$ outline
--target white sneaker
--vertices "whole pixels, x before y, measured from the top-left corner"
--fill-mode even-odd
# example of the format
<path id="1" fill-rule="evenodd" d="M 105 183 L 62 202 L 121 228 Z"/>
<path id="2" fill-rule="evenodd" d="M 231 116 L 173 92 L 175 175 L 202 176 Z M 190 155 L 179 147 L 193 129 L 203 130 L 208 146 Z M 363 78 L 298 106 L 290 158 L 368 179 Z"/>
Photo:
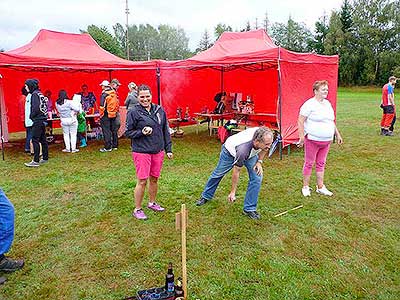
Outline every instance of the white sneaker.
<path id="1" fill-rule="evenodd" d="M 30 167 L 39 167 L 40 165 L 39 163 L 32 160 L 32 161 L 28 163 L 24 163 L 25 166 Z"/>
<path id="2" fill-rule="evenodd" d="M 333 194 L 332 192 L 327 189 L 325 185 L 323 185 L 323 187 L 319 189 L 317 185 L 316 191 L 317 193 L 328 196 L 332 196 Z"/>
<path id="3" fill-rule="evenodd" d="M 74 153 L 79 152 L 79 149 L 75 149 L 71 150 L 71 153 Z"/>
<path id="4" fill-rule="evenodd" d="M 72 151 L 68 149 L 62 149 L 62 152 L 66 153 L 70 153 Z"/>
<path id="5" fill-rule="evenodd" d="M 308 197 L 311 196 L 311 190 L 309 186 L 306 186 L 302 188 L 302 193 L 304 197 Z"/>

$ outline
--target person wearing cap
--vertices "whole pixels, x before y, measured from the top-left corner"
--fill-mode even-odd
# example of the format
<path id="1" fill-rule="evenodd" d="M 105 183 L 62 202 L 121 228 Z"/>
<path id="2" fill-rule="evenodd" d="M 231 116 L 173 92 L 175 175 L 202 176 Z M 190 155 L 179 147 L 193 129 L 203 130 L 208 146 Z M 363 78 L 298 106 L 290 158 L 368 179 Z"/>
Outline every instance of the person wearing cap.
<path id="1" fill-rule="evenodd" d="M 135 105 L 139 103 L 138 102 L 137 86 L 134 82 L 130 82 L 128 85 L 128 87 L 129 91 L 124 104 L 126 107 L 127 111 L 128 111 L 134 108 Z"/>
<path id="2" fill-rule="evenodd" d="M 118 111 L 115 123 L 117 125 L 113 127 L 114 131 L 112 132 L 113 138 L 117 143 L 116 145 L 113 145 L 113 149 L 117 150 L 118 140 L 118 134 L 121 124 L 121 119 L 119 111 Z M 119 102 L 119 97 L 118 90 L 121 85 L 121 84 L 118 79 L 114 78 L 115 79 L 112 79 L 110 84 L 111 88 L 115 91 Z"/>
<path id="3" fill-rule="evenodd" d="M 111 88 L 113 88 L 116 92 L 118 89 L 120 85 L 121 87 L 121 84 L 118 79 L 114 78 L 115 79 L 112 79 L 110 84 Z"/>
<path id="4" fill-rule="evenodd" d="M 118 134 L 117 134 L 119 127 L 118 111 L 119 109 L 119 101 L 116 92 L 110 85 L 109 81 L 105 80 L 99 85 L 102 87 L 102 93 L 100 99 L 100 123 L 102 128 L 104 139 L 104 148 L 100 148 L 100 152 L 109 152 L 113 150 L 117 150 L 118 146 Z"/>

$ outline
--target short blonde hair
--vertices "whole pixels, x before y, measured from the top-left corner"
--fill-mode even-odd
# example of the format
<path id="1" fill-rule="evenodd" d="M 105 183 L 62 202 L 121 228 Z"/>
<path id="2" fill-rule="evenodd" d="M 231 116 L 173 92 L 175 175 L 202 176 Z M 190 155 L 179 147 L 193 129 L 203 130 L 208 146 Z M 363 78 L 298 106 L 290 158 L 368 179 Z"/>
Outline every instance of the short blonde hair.
<path id="1" fill-rule="evenodd" d="M 313 91 L 317 91 L 321 86 L 326 86 L 324 85 L 328 86 L 328 81 L 326 80 L 322 80 L 320 81 L 315 81 L 313 85 Z"/>

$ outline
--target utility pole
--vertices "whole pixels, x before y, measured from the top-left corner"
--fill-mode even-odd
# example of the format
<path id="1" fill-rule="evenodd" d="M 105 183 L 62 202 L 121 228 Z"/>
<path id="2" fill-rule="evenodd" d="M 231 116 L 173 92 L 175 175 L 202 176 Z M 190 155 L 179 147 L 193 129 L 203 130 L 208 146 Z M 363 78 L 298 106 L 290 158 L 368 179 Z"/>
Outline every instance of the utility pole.
<path id="1" fill-rule="evenodd" d="M 125 9 L 126 15 L 126 44 L 127 58 L 129 61 L 129 40 L 128 36 L 129 28 L 128 18 L 129 12 L 128 4 L 128 0 L 126 0 L 126 11 Z"/>

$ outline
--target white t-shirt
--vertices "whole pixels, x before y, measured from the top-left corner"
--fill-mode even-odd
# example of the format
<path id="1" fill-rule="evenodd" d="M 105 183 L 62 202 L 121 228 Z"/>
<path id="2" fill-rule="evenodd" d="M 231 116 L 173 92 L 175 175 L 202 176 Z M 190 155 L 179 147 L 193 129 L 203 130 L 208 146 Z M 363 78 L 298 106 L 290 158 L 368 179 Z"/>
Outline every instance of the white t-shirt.
<path id="1" fill-rule="evenodd" d="M 310 140 L 321 141 L 332 141 L 335 133 L 335 126 L 334 119 L 335 121 L 334 111 L 330 102 L 325 99 L 321 102 L 320 102 L 314 98 L 311 98 L 302 105 L 300 109 L 300 115 L 306 117 L 304 124 L 304 131 Z"/>
<path id="2" fill-rule="evenodd" d="M 262 151 L 259 149 L 257 150 L 253 148 L 253 138 L 254 134 L 258 127 L 254 127 L 245 130 L 234 135 L 229 137 L 226 141 L 224 145 L 228 151 L 235 159 L 234 165 L 241 167 L 243 166 L 245 160 L 253 157 Z"/>

